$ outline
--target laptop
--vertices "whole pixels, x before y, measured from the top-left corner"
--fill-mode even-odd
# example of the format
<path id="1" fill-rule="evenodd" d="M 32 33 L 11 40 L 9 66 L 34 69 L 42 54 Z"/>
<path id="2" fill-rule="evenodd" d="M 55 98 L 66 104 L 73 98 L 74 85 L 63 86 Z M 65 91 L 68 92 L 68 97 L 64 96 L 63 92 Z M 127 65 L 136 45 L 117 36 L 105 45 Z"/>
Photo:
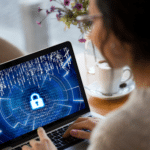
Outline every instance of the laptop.
<path id="1" fill-rule="evenodd" d="M 83 150 L 87 148 L 89 144 L 89 140 L 85 139 L 79 139 L 71 137 L 67 139 L 62 138 L 63 133 L 67 130 L 68 126 L 72 124 L 78 117 L 95 117 L 104 118 L 104 117 L 96 113 L 90 111 L 86 96 L 77 65 L 71 43 L 68 41 L 57 45 L 10 61 L 4 63 L 0 65 L 0 150 L 21 150 L 22 145 L 29 145 L 29 140 L 34 139 L 39 140 L 37 133 L 37 127 L 43 127 L 47 133 L 50 138 L 58 149 L 75 150 Z M 86 130 L 87 132 L 91 131 Z"/>

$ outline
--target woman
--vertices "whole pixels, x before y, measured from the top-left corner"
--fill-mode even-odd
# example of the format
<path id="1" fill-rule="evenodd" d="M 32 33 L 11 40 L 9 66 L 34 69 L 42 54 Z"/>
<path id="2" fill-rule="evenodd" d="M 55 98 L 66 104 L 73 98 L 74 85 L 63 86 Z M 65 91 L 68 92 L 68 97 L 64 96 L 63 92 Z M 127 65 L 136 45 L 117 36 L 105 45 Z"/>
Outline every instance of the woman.
<path id="1" fill-rule="evenodd" d="M 79 138 L 83 138 L 90 139 L 90 144 L 87 150 L 139 150 L 146 150 L 150 149 L 150 110 L 150 77 L 149 79 L 150 71 L 150 55 L 149 48 L 150 44 L 149 31 L 149 9 L 148 0 L 91 0 L 89 14 L 94 15 L 100 14 L 99 17 L 95 17 L 93 21 L 94 27 L 90 35 L 91 39 L 96 46 L 98 48 L 109 63 L 112 68 L 118 68 L 126 66 L 124 65 L 129 65 L 133 71 L 134 77 L 136 84 L 136 89 L 130 96 L 128 102 L 124 106 L 117 110 L 108 114 L 104 120 L 100 121 L 96 118 L 95 119 L 89 118 L 78 118 L 73 125 L 72 124 L 63 136 L 64 137 L 68 137 L 71 133 L 71 135 Z M 38 134 L 41 140 L 38 142 L 34 140 L 29 141 L 32 148 L 25 146 L 21 149 L 26 150 L 55 150 L 56 148 L 48 137 L 43 129 L 39 127 Z M 91 133 L 79 130 L 72 132 L 72 129 L 82 129 L 83 127 L 88 129 L 92 131 Z"/>

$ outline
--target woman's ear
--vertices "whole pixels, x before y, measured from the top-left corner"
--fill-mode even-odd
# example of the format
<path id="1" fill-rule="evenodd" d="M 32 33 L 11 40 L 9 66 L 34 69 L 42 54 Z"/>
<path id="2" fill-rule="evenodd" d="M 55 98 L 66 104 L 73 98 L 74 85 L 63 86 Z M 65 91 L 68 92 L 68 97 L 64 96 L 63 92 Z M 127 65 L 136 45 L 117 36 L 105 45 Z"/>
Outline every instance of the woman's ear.
<path id="1" fill-rule="evenodd" d="M 104 46 L 102 50 L 101 50 L 105 58 L 107 58 L 107 60 L 109 60 L 112 66 L 112 67 L 117 68 L 123 67 L 127 65 L 130 65 L 131 63 L 131 46 L 129 44 L 122 42 L 117 38 L 113 32 L 110 32 L 109 35 L 108 39 Z"/>

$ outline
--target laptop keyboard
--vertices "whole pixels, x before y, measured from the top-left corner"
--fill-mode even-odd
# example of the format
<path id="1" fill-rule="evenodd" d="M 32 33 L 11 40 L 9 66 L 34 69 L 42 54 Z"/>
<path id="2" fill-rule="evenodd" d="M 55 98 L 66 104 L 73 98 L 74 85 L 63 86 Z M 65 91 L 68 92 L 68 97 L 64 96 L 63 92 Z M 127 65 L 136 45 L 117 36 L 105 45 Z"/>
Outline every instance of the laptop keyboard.
<path id="1" fill-rule="evenodd" d="M 68 128 L 70 125 L 71 124 L 67 125 L 66 126 L 52 132 L 47 134 L 48 136 L 57 148 L 58 149 L 63 149 L 78 143 L 82 142 L 84 139 L 79 139 L 71 136 L 68 138 L 63 138 L 62 136 Z M 14 149 L 12 150 L 22 150 L 22 148 L 20 148 L 24 145 L 21 146 Z M 84 129 L 82 130 L 86 131 L 91 132 L 88 130 Z M 28 144 L 30 143 L 25 143 L 27 144 L 23 144 L 26 145 L 31 146 Z M 35 139 L 38 140 L 39 140 L 39 138 Z M 87 117 L 91 117 L 93 116 L 89 116 Z"/>

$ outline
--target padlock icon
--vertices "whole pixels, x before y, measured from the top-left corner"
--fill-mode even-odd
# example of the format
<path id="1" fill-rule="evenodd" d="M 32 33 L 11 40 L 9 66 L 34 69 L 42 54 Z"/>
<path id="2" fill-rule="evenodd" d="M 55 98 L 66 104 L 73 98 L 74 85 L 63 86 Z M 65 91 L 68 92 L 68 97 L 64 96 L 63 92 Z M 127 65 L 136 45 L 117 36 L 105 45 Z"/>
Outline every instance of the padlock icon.
<path id="1" fill-rule="evenodd" d="M 30 98 L 31 98 L 30 103 L 32 110 L 35 110 L 43 108 L 45 106 L 44 102 L 42 98 L 40 98 L 40 95 L 36 93 L 33 93 Z"/>

